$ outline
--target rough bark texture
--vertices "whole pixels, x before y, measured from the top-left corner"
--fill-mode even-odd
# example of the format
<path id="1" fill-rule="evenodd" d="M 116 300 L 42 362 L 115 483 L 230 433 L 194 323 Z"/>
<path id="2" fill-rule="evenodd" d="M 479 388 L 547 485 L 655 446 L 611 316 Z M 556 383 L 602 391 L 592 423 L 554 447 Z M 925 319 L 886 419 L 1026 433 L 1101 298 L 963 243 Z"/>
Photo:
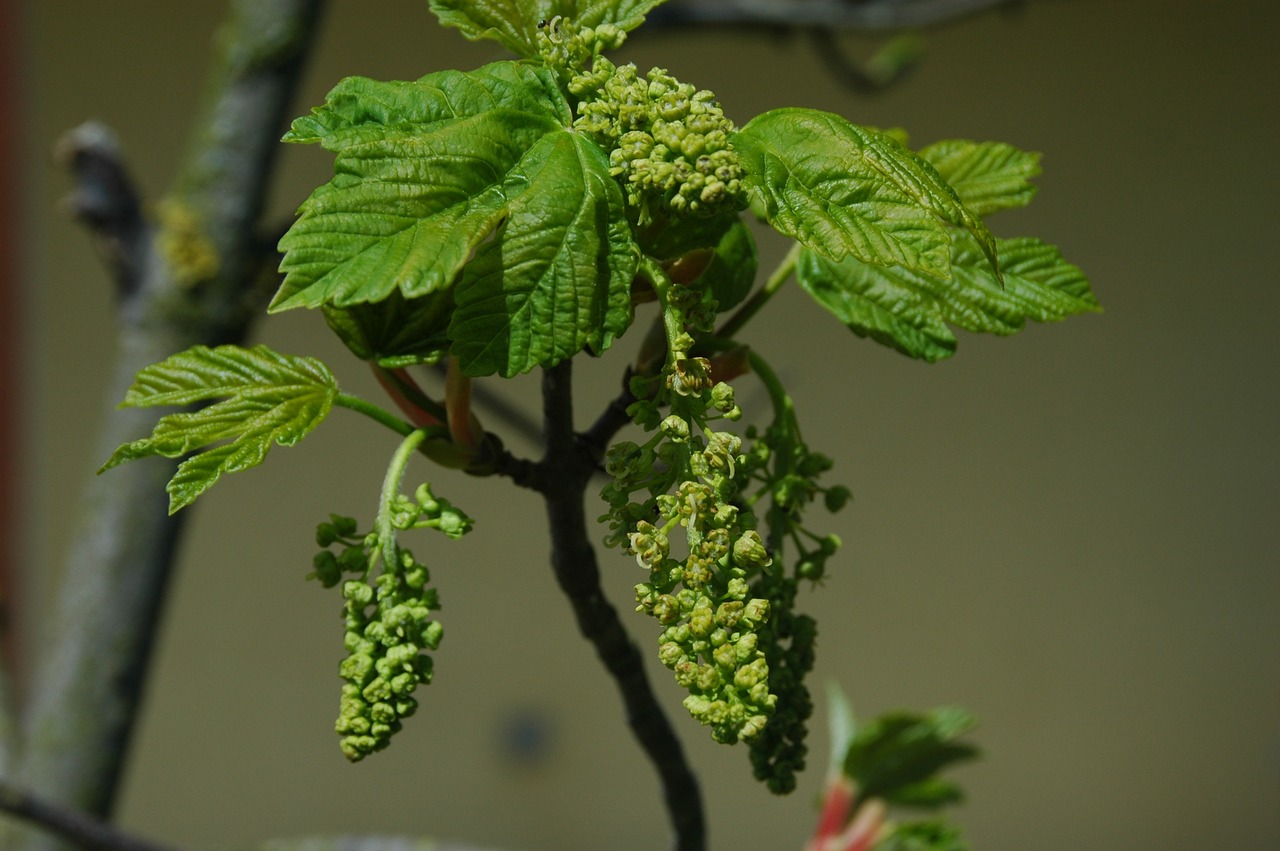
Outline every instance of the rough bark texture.
<path id="1" fill-rule="evenodd" d="M 263 256 L 257 230 L 268 178 L 302 62 L 319 18 L 322 0 L 239 0 L 223 32 L 202 115 L 193 134 L 189 154 L 172 193 L 158 205 L 158 222 L 145 223 L 110 135 L 90 126 L 70 135 L 61 152 L 80 180 L 72 206 L 94 233 L 117 282 L 119 347 L 106 402 L 108 409 L 121 399 L 137 370 L 195 344 L 214 345 L 242 338 L 258 304 L 251 291 Z M 83 494 L 64 583 L 43 639 L 24 719 L 18 775 L 23 786 L 56 803 L 105 817 L 111 810 L 144 683 L 146 667 L 180 527 L 180 518 L 168 518 L 164 486 L 175 464 L 159 460 L 131 464 L 89 484 Z M 104 460 L 117 445 L 149 432 L 157 414 L 136 410 L 109 415 L 95 444 Z M 53 840 L 28 833 L 21 848 L 57 847 Z"/>

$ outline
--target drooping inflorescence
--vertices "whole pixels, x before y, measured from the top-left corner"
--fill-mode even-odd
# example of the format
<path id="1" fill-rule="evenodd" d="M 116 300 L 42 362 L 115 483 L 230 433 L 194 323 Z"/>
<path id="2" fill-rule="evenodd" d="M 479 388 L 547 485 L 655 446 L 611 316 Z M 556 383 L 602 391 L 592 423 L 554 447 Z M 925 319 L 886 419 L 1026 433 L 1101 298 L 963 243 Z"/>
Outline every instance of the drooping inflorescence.
<path id="1" fill-rule="evenodd" d="M 605 469 L 615 478 L 603 493 L 610 506 L 611 543 L 623 546 L 648 573 L 648 580 L 636 585 L 637 608 L 653 616 L 663 627 L 659 637 L 659 657 L 689 694 L 683 702 L 691 715 L 710 728 L 716 741 L 732 743 L 757 737 L 773 713 L 776 697 L 770 690 L 769 669 L 758 635 L 770 617 L 770 602 L 751 593 L 751 582 L 772 564 L 754 525 L 753 513 L 735 503 L 741 438 L 709 427 L 714 420 L 738 418 L 729 384 L 710 384 L 704 359 L 678 357 L 663 381 L 671 410 L 644 445 L 622 441 L 609 449 Z"/>
<path id="2" fill-rule="evenodd" d="M 428 586 L 429 570 L 396 542 L 394 533 L 387 540 L 377 531 L 358 534 L 354 518 L 335 516 L 317 527 L 316 540 L 323 549 L 315 557 L 311 576 L 327 588 L 341 585 L 344 607 L 346 657 L 338 669 L 344 682 L 336 730 L 341 736 L 341 750 L 353 762 L 386 747 L 404 719 L 415 713 L 418 703 L 412 695 L 419 683 L 430 683 L 434 664 L 426 651 L 436 650 L 444 629 L 430 614 L 440 606 L 436 590 Z M 433 527 L 455 539 L 469 530 L 471 519 L 447 502 L 434 497 L 426 483 L 418 488 L 413 498 L 397 495 L 389 510 L 390 527 L 397 532 L 413 528 Z M 341 547 L 336 554 L 328 548 L 336 544 Z"/>

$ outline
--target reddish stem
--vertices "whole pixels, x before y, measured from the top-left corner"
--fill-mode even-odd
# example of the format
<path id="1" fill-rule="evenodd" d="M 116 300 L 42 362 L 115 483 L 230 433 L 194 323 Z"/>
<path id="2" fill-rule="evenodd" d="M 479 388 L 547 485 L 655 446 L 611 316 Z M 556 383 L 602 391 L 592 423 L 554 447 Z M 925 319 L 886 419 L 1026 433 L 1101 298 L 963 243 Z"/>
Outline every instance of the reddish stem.
<path id="1" fill-rule="evenodd" d="M 408 387 L 421 394 L 421 390 L 406 369 L 402 368 L 388 370 L 371 363 L 375 376 L 380 384 L 401 411 L 414 425 L 420 428 L 443 425 L 439 418 L 419 406 L 405 393 L 403 388 Z"/>

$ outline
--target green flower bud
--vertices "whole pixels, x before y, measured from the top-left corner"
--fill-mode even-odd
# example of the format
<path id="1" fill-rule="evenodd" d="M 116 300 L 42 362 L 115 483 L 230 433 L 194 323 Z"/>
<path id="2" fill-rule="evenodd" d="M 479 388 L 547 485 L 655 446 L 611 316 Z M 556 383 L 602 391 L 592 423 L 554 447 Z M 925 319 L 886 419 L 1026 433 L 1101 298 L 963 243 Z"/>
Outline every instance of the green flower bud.
<path id="1" fill-rule="evenodd" d="M 840 511 L 852 498 L 852 494 L 848 488 L 843 486 L 836 486 L 827 490 L 824 495 L 824 503 L 827 510 L 833 513 Z"/>
<path id="2" fill-rule="evenodd" d="M 683 648 L 677 643 L 668 641 L 663 643 L 659 649 L 659 658 L 666 667 L 670 668 L 674 668 L 678 663 L 687 658 Z"/>
<path id="3" fill-rule="evenodd" d="M 369 682 L 364 688 L 361 693 L 365 700 L 371 703 L 388 700 L 393 695 L 388 681 L 385 677 L 379 676 Z"/>
<path id="4" fill-rule="evenodd" d="M 689 423 L 682 417 L 673 414 L 665 418 L 660 425 L 660 430 L 667 439 L 677 442 L 683 442 L 688 440 L 690 434 Z"/>
<path id="5" fill-rule="evenodd" d="M 760 570 L 771 565 L 772 560 L 759 534 L 754 530 L 746 530 L 733 544 L 733 555 L 734 563 L 745 570 L 750 571 Z"/>
<path id="6" fill-rule="evenodd" d="M 437 621 L 431 621 L 425 625 L 422 635 L 422 644 L 428 649 L 433 650 L 437 649 L 443 634 L 443 626 Z M 419 658 L 430 661 L 430 657 L 423 656 Z M 423 664 L 420 660 L 419 665 Z"/>
<path id="7" fill-rule="evenodd" d="M 768 676 L 768 665 L 763 657 L 759 657 L 736 670 L 734 677 L 734 685 L 739 688 L 748 689 L 759 684 L 764 684 Z"/>
<path id="8" fill-rule="evenodd" d="M 770 609 L 770 604 L 767 599 L 753 598 L 746 602 L 743 612 L 742 623 L 749 628 L 754 628 L 768 621 Z"/>
<path id="9" fill-rule="evenodd" d="M 756 633 L 745 633 L 734 643 L 734 647 L 737 663 L 741 664 L 745 663 L 756 656 L 758 652 L 758 639 Z"/>
<path id="10" fill-rule="evenodd" d="M 313 572 L 306 578 L 315 578 L 323 587 L 330 588 L 336 586 L 341 579 L 342 571 L 337 559 L 329 550 L 322 550 L 313 557 Z"/>
<path id="11" fill-rule="evenodd" d="M 342 594 L 345 600 L 356 606 L 366 606 L 373 602 L 374 590 L 365 582 L 354 580 L 347 580 L 342 587 Z"/>

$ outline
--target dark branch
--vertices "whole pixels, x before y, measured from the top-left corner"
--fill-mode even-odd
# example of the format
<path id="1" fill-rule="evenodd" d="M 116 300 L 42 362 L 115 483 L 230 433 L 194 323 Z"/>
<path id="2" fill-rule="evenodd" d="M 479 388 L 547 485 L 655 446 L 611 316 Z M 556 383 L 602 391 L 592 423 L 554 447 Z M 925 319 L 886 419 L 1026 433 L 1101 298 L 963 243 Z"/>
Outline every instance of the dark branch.
<path id="1" fill-rule="evenodd" d="M 648 15 L 649 23 L 671 27 L 699 25 L 731 25 L 792 29 L 825 28 L 841 30 L 886 31 L 934 26 L 993 9 L 1020 5 L 1028 0 L 771 0 L 678 0 L 659 7 Z"/>
<path id="2" fill-rule="evenodd" d="M 558 583 L 570 601 L 581 633 L 590 641 L 621 693 L 630 727 L 660 776 L 667 808 L 675 829 L 677 851 L 702 851 L 705 847 L 705 826 L 699 787 L 677 738 L 649 683 L 641 656 L 600 587 L 599 567 L 587 528 L 584 505 L 584 491 L 595 470 L 598 458 L 591 448 L 582 444 L 573 429 L 571 362 L 567 360 L 543 373 L 543 396 L 546 454 L 540 463 L 539 488 L 545 498 L 552 544 L 552 564 Z"/>
<path id="3" fill-rule="evenodd" d="M 173 851 L 169 848 L 123 832 L 82 812 L 64 807 L 20 789 L 0 779 L 0 810 L 33 824 L 52 834 L 86 849 L 97 851 Z"/>
<path id="4" fill-rule="evenodd" d="M 630 388 L 633 373 L 629 368 L 623 376 L 621 392 L 608 405 L 593 424 L 582 436 L 583 447 L 591 454 L 594 464 L 598 466 L 609 444 L 617 433 L 632 421 L 626 410 L 636 399 Z"/>

